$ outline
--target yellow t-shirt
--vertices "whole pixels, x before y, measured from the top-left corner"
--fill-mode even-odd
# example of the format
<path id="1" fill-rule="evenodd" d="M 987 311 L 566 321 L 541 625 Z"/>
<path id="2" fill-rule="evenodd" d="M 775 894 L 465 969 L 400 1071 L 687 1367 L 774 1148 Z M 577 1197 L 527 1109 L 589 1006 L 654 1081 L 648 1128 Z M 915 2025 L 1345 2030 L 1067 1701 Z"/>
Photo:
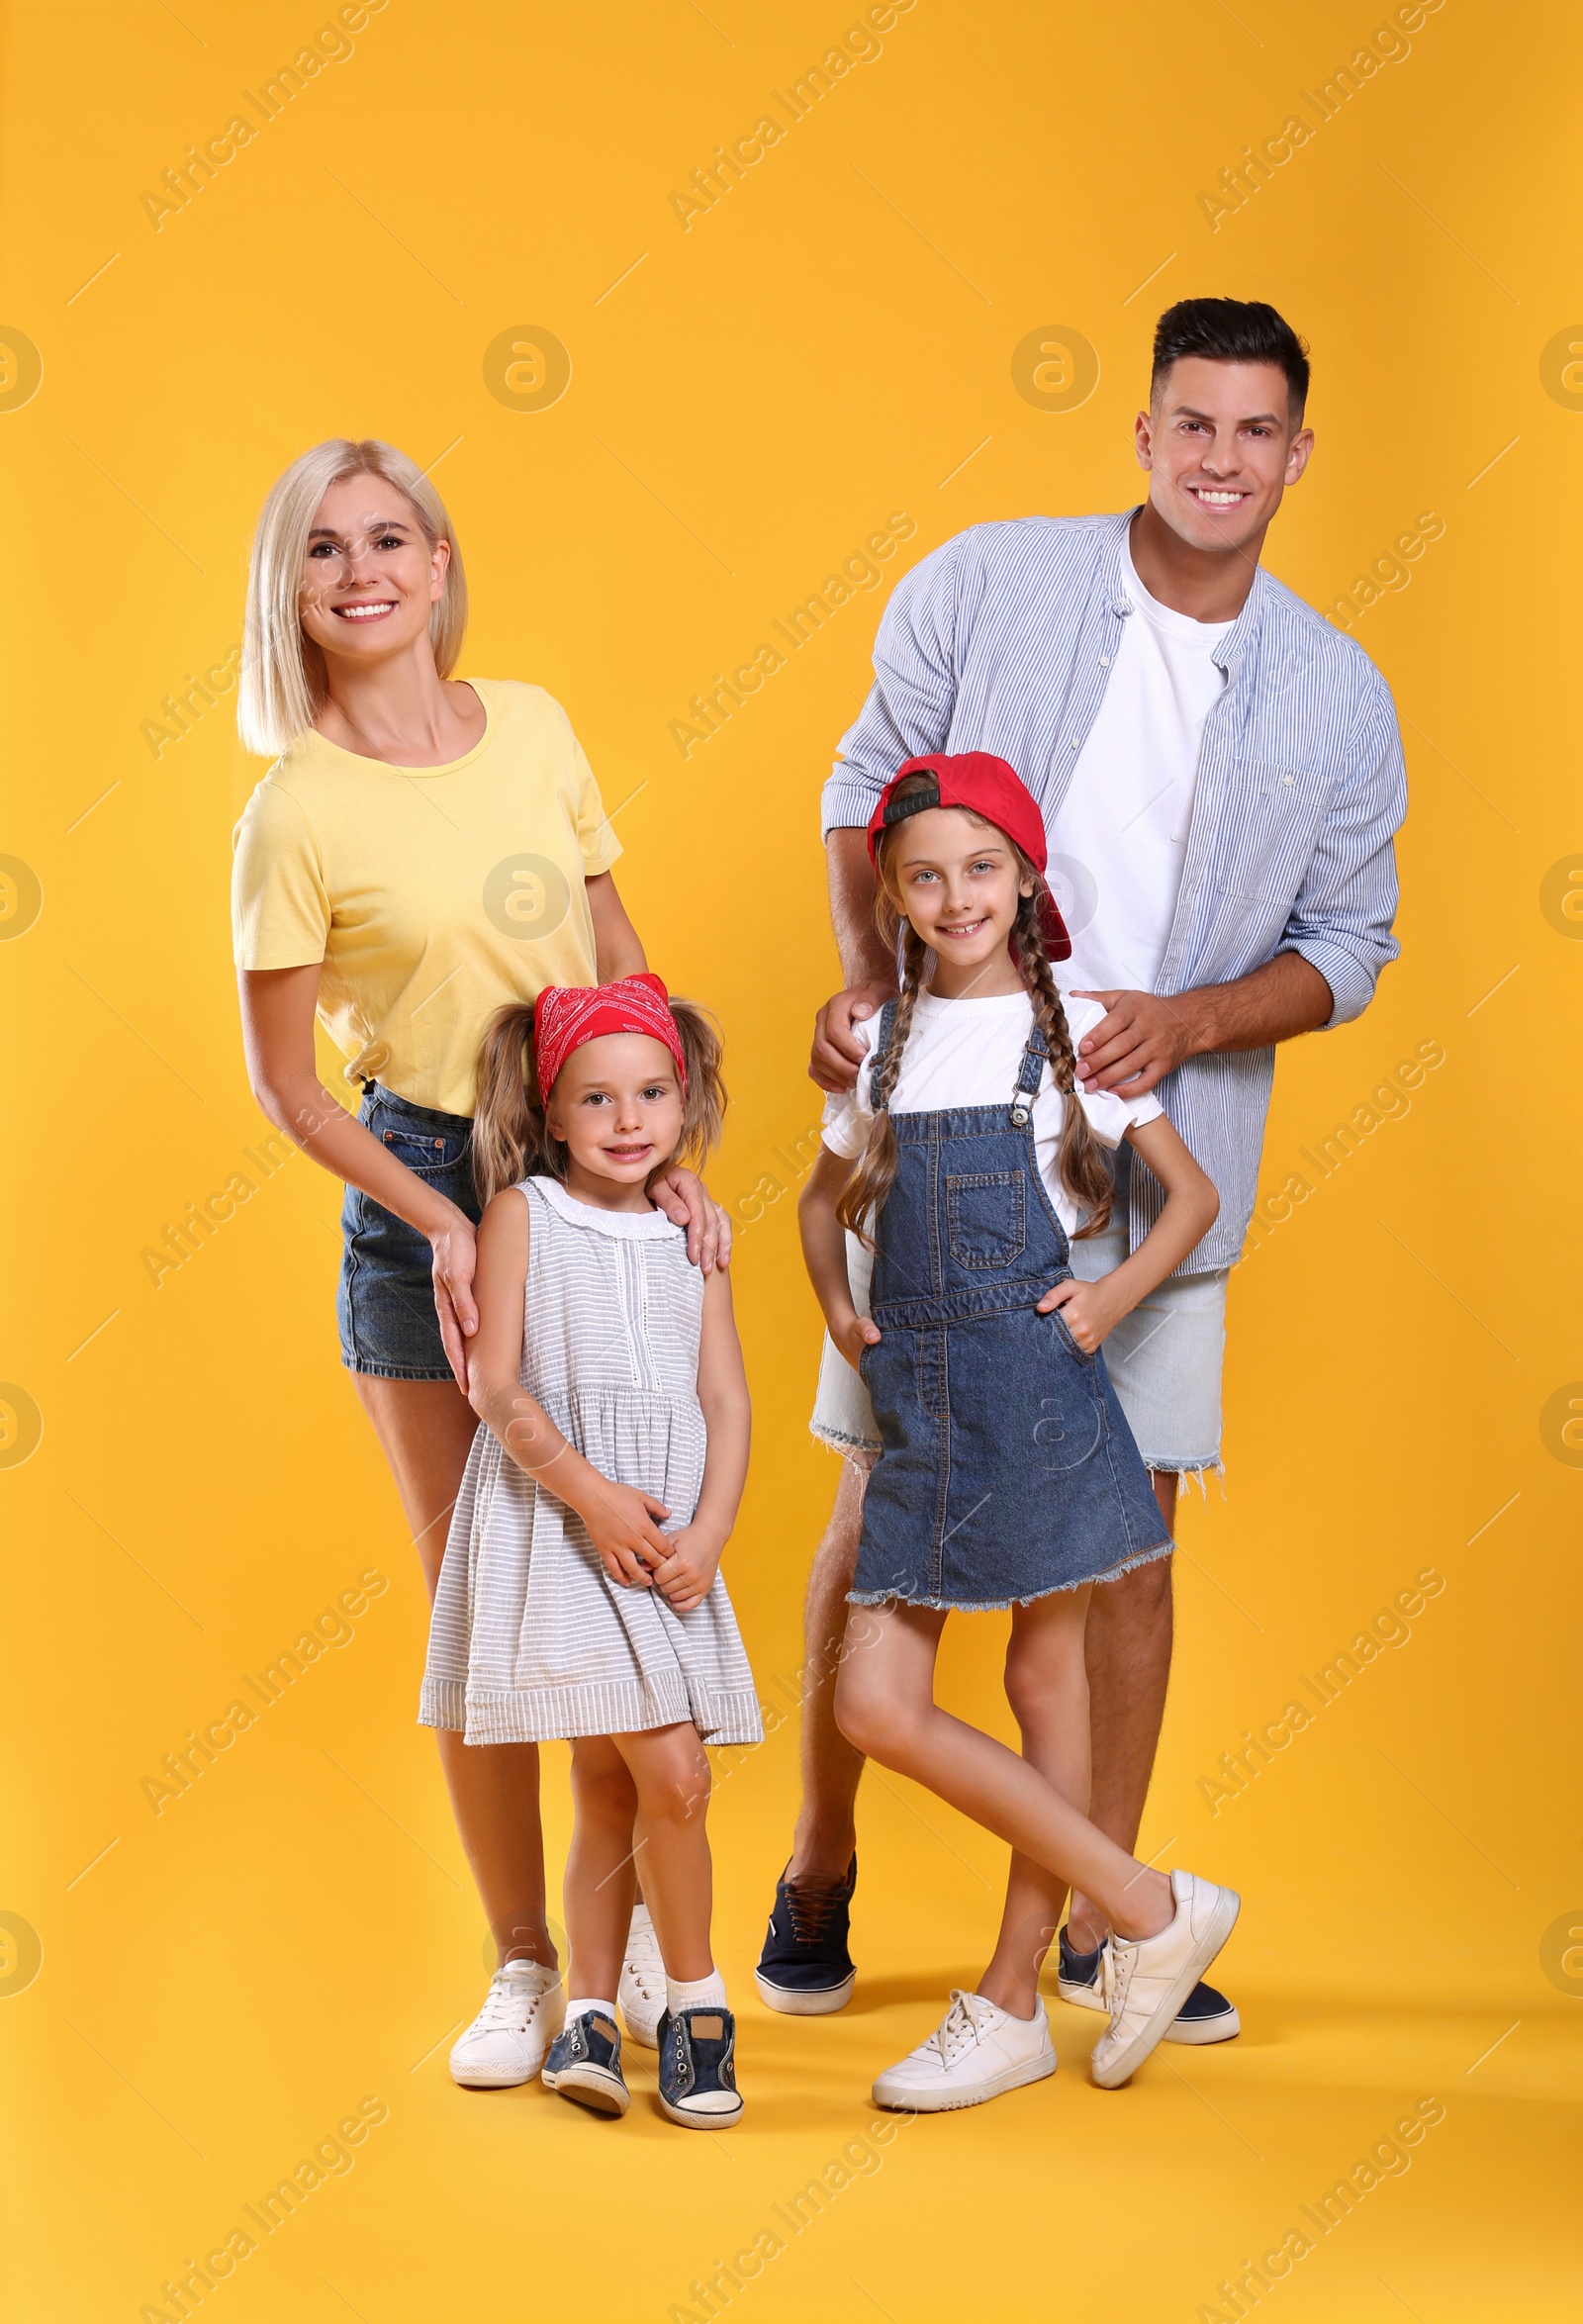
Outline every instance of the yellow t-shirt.
<path id="1" fill-rule="evenodd" d="M 608 870 L 621 854 L 587 761 L 562 707 L 538 686 L 473 680 L 487 716 L 484 736 L 462 759 L 435 767 L 403 768 L 349 753 L 314 732 L 300 739 L 258 784 L 235 830 L 233 889 L 233 951 L 238 969 L 269 970 L 323 963 L 318 1015 L 348 1060 L 347 1079 L 372 1077 L 412 1102 L 461 1116 L 473 1113 L 477 1049 L 491 1014 L 509 1000 L 532 998 L 549 983 L 586 984 L 596 980 L 596 946 L 584 882 Z"/>

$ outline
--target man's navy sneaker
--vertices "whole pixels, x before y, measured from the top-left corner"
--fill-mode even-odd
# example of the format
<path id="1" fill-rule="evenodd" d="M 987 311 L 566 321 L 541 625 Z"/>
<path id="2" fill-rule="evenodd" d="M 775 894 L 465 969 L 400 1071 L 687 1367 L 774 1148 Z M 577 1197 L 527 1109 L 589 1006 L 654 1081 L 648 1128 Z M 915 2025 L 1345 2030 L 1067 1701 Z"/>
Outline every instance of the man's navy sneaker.
<path id="1" fill-rule="evenodd" d="M 629 2096 L 620 2066 L 620 2034 L 612 2019 L 600 2010 L 590 2010 L 570 2019 L 552 2044 L 542 2070 L 544 2087 L 601 2112 L 620 2116 L 628 2109 Z"/>
<path id="2" fill-rule="evenodd" d="M 685 2126 L 711 2129 L 730 2127 L 741 2117 L 745 2106 L 736 2086 L 734 2070 L 735 2021 L 731 2010 L 717 2004 L 708 2003 L 662 2015 L 658 2031 L 659 2067 L 658 2089 L 661 2106 L 670 2119 Z"/>
<path id="3" fill-rule="evenodd" d="M 775 1906 L 755 1977 L 760 1996 L 771 2008 L 791 2014 L 824 2014 L 840 2009 L 851 1997 L 856 1973 L 848 1947 L 850 1905 L 858 1873 L 855 1853 L 845 1878 L 811 1877 L 778 1882 Z"/>
<path id="4" fill-rule="evenodd" d="M 1233 2003 L 1214 1988 L 1200 1981 L 1195 1985 L 1164 2037 L 1164 2041 L 1202 2046 L 1228 2040 L 1241 2033 L 1240 2015 Z M 1102 1946 L 1081 1954 L 1071 1949 L 1064 1926 L 1059 1936 L 1059 1992 L 1061 1999 L 1103 2012 L 1106 2005 L 1102 1996 L 1100 1974 Z"/>

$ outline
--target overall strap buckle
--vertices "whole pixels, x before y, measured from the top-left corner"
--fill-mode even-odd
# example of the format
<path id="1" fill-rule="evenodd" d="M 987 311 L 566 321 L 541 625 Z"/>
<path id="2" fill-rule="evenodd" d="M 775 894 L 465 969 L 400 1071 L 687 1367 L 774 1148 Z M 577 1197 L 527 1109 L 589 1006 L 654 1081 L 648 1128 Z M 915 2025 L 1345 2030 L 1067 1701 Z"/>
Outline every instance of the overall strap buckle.
<path id="1" fill-rule="evenodd" d="M 894 999 L 885 1002 L 881 1015 L 878 1036 L 871 1056 L 869 1084 L 871 1109 L 877 1114 L 887 1110 L 886 1105 L 878 1099 L 877 1094 L 882 1068 L 893 1034 L 898 1004 Z"/>
<path id="2" fill-rule="evenodd" d="M 1009 1118 L 1012 1129 L 1023 1130 L 1029 1126 L 1050 1055 L 1044 1032 L 1035 1020 L 1022 1056 L 1017 1083 L 1010 1107 Z"/>

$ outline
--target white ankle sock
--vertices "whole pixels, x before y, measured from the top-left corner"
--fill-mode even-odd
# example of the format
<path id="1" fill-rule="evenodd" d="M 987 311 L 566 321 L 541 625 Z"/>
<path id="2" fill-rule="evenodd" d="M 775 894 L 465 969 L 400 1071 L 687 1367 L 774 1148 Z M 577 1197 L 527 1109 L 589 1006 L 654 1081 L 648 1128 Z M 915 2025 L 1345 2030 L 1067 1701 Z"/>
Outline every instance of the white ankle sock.
<path id="1" fill-rule="evenodd" d="M 568 2024 L 580 2016 L 597 2011 L 614 2021 L 615 2017 L 614 2004 L 610 2001 L 596 1998 L 578 1998 L 567 2000 L 565 2015 Z"/>
<path id="2" fill-rule="evenodd" d="M 717 1969 L 712 1969 L 705 1978 L 695 1981 L 678 1981 L 667 1976 L 667 2008 L 673 2016 L 686 2009 L 712 2004 L 722 2008 L 728 2006 L 725 1983 Z"/>

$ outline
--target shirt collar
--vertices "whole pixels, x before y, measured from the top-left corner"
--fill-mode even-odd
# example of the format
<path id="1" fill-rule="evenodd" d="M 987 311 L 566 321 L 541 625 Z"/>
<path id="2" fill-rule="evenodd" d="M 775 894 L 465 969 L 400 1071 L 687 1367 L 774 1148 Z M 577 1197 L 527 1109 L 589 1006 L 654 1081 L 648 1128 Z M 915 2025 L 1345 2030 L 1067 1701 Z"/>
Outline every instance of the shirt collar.
<path id="1" fill-rule="evenodd" d="M 1101 565 L 1101 591 L 1107 609 L 1124 617 L 1130 616 L 1135 609 L 1126 593 L 1124 574 L 1128 554 L 1126 546 L 1131 525 L 1141 509 L 1141 503 L 1111 518 Z M 1261 563 L 1256 570 L 1253 586 L 1242 609 L 1212 656 L 1216 664 L 1230 675 L 1257 636 L 1269 584 Z"/>

